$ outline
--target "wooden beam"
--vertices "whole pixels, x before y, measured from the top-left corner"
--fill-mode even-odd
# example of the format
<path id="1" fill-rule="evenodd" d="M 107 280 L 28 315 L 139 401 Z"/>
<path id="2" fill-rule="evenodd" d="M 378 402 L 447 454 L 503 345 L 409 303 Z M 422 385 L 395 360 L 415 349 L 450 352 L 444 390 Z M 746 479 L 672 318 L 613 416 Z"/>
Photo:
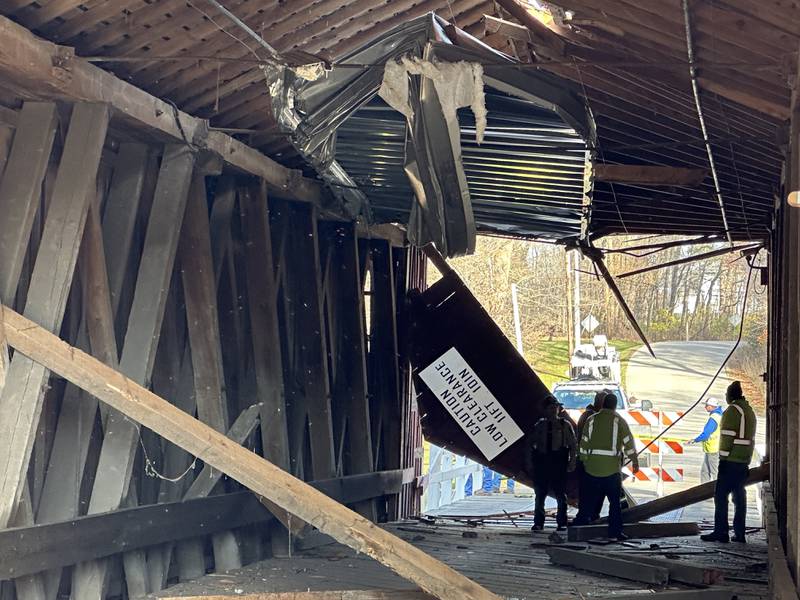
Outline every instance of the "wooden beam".
<path id="1" fill-rule="evenodd" d="M 551 547 L 546 550 L 551 562 L 558 565 L 572 567 L 582 570 L 650 584 L 663 585 L 669 581 L 669 573 L 666 568 L 635 562 L 635 557 L 630 560 L 611 557 L 610 556 L 556 547 Z"/>
<path id="2" fill-rule="evenodd" d="M 239 216 L 244 245 L 244 256 L 247 291 L 247 303 L 251 331 L 259 333 L 249 336 L 252 346 L 254 376 L 257 397 L 261 405 L 261 435 L 263 456 L 287 472 L 291 470 L 283 364 L 277 301 L 278 286 L 275 280 L 271 227 L 269 221 L 269 206 L 266 187 L 262 181 L 242 187 L 239 191 Z M 295 535 L 300 534 L 305 525 L 301 522 L 292 523 L 291 515 L 266 500 L 264 505 L 279 518 L 280 523 Z M 273 535 L 273 550 L 283 551 L 276 546 L 276 539 Z M 229 197 L 222 197 L 221 201 L 226 204 L 231 201 Z"/>
<path id="3" fill-rule="evenodd" d="M 656 537 L 667 537 L 699 535 L 700 531 L 696 522 L 666 522 L 664 523 L 632 523 L 626 526 L 626 532 L 633 537 L 639 538 Z M 584 526 L 571 527 L 568 532 L 568 541 L 585 541 L 605 536 L 608 530 L 607 525 L 588 525 Z"/>
<path id="4" fill-rule="evenodd" d="M 102 220 L 103 242 L 106 252 L 107 269 L 113 310 L 115 315 L 118 311 L 137 222 L 146 179 L 151 163 L 150 149 L 146 144 L 132 143 L 125 143 L 120 145 L 114 165 L 114 170 Z"/>
<path id="5" fill-rule="evenodd" d="M 0 221 L 0 301 L 11 305 L 15 295 L 34 220 L 40 201 L 43 180 L 48 166 L 57 124 L 57 114 L 55 104 L 47 103 L 26 102 L 19 114 L 18 124 L 5 171 L 0 170 L 0 213 L 3 217 Z"/>
<path id="6" fill-rule="evenodd" d="M 321 204 L 323 193 L 319 183 L 302 177 L 302 172 L 285 168 L 252 148 L 220 132 L 209 132 L 206 121 L 174 109 L 172 105 L 159 99 L 76 56 L 71 48 L 56 45 L 38 38 L 29 31 L 5 17 L 0 17 L 0 79 L 15 85 L 36 98 L 106 102 L 115 108 L 115 117 L 156 134 L 163 140 L 184 142 L 184 136 L 196 146 L 218 154 L 226 163 L 243 172 L 263 178 L 270 187 L 294 199 Z"/>
<path id="7" fill-rule="evenodd" d="M 370 346 L 368 355 L 370 396 L 372 400 L 371 413 L 373 428 L 374 459 L 378 468 L 399 468 L 401 456 L 400 424 L 402 417 L 400 409 L 400 381 L 398 353 L 397 313 L 394 265 L 391 244 L 382 240 L 370 240 L 369 247 L 372 279 L 370 300 L 371 316 Z"/>
<path id="8" fill-rule="evenodd" d="M 58 331 L 62 322 L 89 206 L 95 191 L 95 182 L 108 122 L 108 108 L 104 105 L 79 103 L 74 106 L 55 185 L 31 279 L 25 309 L 26 315 L 51 330 Z M 0 394 L 0 437 L 4 442 L 0 447 L 0 527 L 7 526 L 20 497 L 43 402 L 42 389 L 49 377 L 46 370 L 22 356 L 14 356 L 9 367 L 6 384 Z"/>
<path id="9" fill-rule="evenodd" d="M 164 310 L 195 159 L 195 154 L 183 145 L 173 145 L 165 148 L 148 226 L 120 362 L 120 370 L 136 381 L 149 385 L 164 314 Z M 139 436 L 139 428 L 127 419 L 112 413 L 108 421 L 88 510 L 90 514 L 118 509 L 126 496 Z M 83 599 L 98 599 L 102 597 L 107 563 L 100 561 L 78 565 L 73 574 L 73 594 Z"/>
<path id="10" fill-rule="evenodd" d="M 715 482 L 712 481 L 623 510 L 623 520 L 627 523 L 642 521 L 674 510 L 712 498 L 714 494 Z M 766 481 L 769 477 L 769 461 L 759 466 L 751 468 L 745 486 Z"/>
<path id="11" fill-rule="evenodd" d="M 216 468 L 342 543 L 377 560 L 438 598 L 455 600 L 498 599 L 496 595 L 406 542 L 387 532 L 274 465 L 243 448 L 130 379 L 62 341 L 35 323 L 4 306 L 1 315 L 5 323 L 9 343 L 15 350 L 84 389 L 135 421 L 150 429 Z"/>
<path id="12" fill-rule="evenodd" d="M 249 315 L 252 329 L 253 359 L 258 401 L 262 404 L 261 433 L 264 457 L 286 471 L 290 471 L 290 459 L 279 325 L 277 307 L 277 285 L 275 281 L 271 233 L 266 189 L 260 183 L 241 188 L 239 195 L 240 218 L 244 240 Z"/>
<path id="13" fill-rule="evenodd" d="M 683 561 L 664 558 L 653 558 L 637 552 L 599 552 L 601 555 L 633 560 L 638 562 L 666 568 L 669 572 L 670 582 L 676 582 L 702 586 L 715 584 L 724 580 L 723 572 L 717 568 L 699 565 L 688 564 Z"/>
<path id="14" fill-rule="evenodd" d="M 173 544 L 169 543 L 157 549 L 152 549 L 148 552 L 149 562 L 149 574 L 152 590 L 158 590 L 163 589 L 166 583 L 173 552 Z M 182 501 L 193 500 L 210 496 L 222 477 L 222 473 L 206 464 L 202 470 L 182 497 Z M 243 444 L 255 428 L 259 419 L 259 405 L 253 405 L 239 415 L 227 433 L 228 437 L 239 444 Z M 198 552 L 198 548 L 186 548 L 179 544 L 176 550 L 180 562 L 181 558 L 196 556 Z M 204 548 L 201 542 L 199 550 L 200 566 L 197 570 L 201 576 L 205 571 Z M 188 539 L 183 544 L 197 545 L 198 539 Z M 187 568 L 196 568 L 191 565 L 187 566 L 181 564 L 180 568 L 182 572 Z M 172 485 L 170 491 L 180 491 L 180 487 Z M 167 497 L 163 490 L 159 497 L 159 501 L 163 502 L 162 497 Z M 209 534 L 217 533 L 203 528 L 204 533 Z M 171 467 L 170 462 L 166 464 Z"/>
<path id="15" fill-rule="evenodd" d="M 533 42 L 533 38 L 530 30 L 526 27 L 517 23 L 502 19 L 489 15 L 483 15 L 481 21 L 483 24 L 485 34 L 499 34 L 511 39 L 524 42 Z"/>
<path id="16" fill-rule="evenodd" d="M 118 312 L 125 273 L 128 264 L 148 156 L 148 148 L 140 144 L 122 144 L 118 152 L 101 226 L 98 222 L 101 198 L 90 208 L 79 261 L 85 300 L 83 322 L 79 326 L 78 347 L 91 348 L 93 355 L 115 369 L 118 365 L 118 353 L 114 327 L 114 314 Z M 62 399 L 41 500 L 36 515 L 37 522 L 55 522 L 76 517 L 80 510 L 80 490 L 99 403 L 96 399 L 68 383 Z M 61 579 L 61 569 L 56 569 L 43 575 L 47 600 L 55 599 Z"/>
<path id="17" fill-rule="evenodd" d="M 374 464 L 370 425 L 366 339 L 364 327 L 365 313 L 359 254 L 359 245 L 355 227 L 351 224 L 320 223 L 326 269 L 323 286 L 330 337 L 332 410 L 334 417 L 334 431 L 338 457 L 345 474 L 367 473 L 373 470 Z M 363 515 L 373 521 L 376 517 L 374 502 L 355 508 Z"/>
<path id="18" fill-rule="evenodd" d="M 652 185 L 663 185 L 697 187 L 702 183 L 708 174 L 708 169 L 641 165 L 594 164 L 595 176 L 598 181 L 617 183 Z"/>
<path id="19" fill-rule="evenodd" d="M 736 590 L 728 588 L 729 589 L 698 589 L 675 591 L 661 591 L 646 595 L 647 600 L 734 600 L 739 597 L 736 594 Z M 642 593 L 633 593 L 629 594 L 624 593 L 615 595 L 606 598 L 613 598 L 613 600 L 642 600 Z"/>
<path id="20" fill-rule="evenodd" d="M 267 522 L 274 517 L 259 502 L 257 496 L 248 491 L 204 497 L 200 496 L 206 488 L 202 485 L 182 500 L 135 507 L 30 526 L 18 526 L 0 531 L 0 579 L 31 575 L 46 569 L 55 571 L 74 563 L 107 557 L 117 553 L 182 541 L 195 536 L 198 528 L 212 534 L 235 527 Z M 353 503 L 399 491 L 404 474 L 400 470 L 311 482 L 311 486 L 338 502 Z M 240 417 L 243 425 L 257 413 L 249 409 Z M 219 470 L 214 470 L 215 479 L 219 478 Z M 228 437 L 236 435 L 232 428 Z"/>
<path id="21" fill-rule="evenodd" d="M 15 577 L 45 570 L 61 569 L 77 562 L 101 559 L 116 554 L 195 537 L 199 528 L 210 534 L 260 522 L 271 517 L 249 491 L 233 494 L 226 494 L 191 500 L 142 506 L 80 517 L 70 520 L 0 531 L 0 537 L 4 540 L 1 552 L 0 578 Z"/>
<path id="22" fill-rule="evenodd" d="M 292 600 L 422 600 L 431 599 L 430 595 L 420 591 L 406 590 L 345 590 L 343 591 L 273 592 L 238 595 L 190 596 L 172 597 L 162 599 L 164 600 Z"/>
<path id="23" fill-rule="evenodd" d="M 316 211 L 311 207 L 290 202 L 282 202 L 277 205 L 286 241 L 285 253 L 277 259 L 283 262 L 283 299 L 286 317 L 287 343 L 292 361 L 289 365 L 290 375 L 287 379 L 287 409 L 293 473 L 303 473 L 303 478 L 308 480 L 332 477 L 336 474 L 333 435 L 327 342 L 322 303 L 321 271 Z M 303 454 L 306 438 L 309 442 L 311 474 L 303 471 Z"/>
<path id="24" fill-rule="evenodd" d="M 178 250 L 178 258 L 183 286 L 194 379 L 198 418 L 216 430 L 223 432 L 227 430 L 228 420 L 221 361 L 218 314 L 205 181 L 205 176 L 198 168 L 193 175 Z"/>
<path id="25" fill-rule="evenodd" d="M 498 5 L 504 9 L 527 28 L 531 34 L 531 40 L 536 42 L 537 51 L 543 58 L 554 59 L 563 59 L 566 55 L 566 43 L 559 35 L 555 33 L 546 25 L 531 14 L 528 9 L 517 0 L 496 0 Z"/>
<path id="26" fill-rule="evenodd" d="M 226 431 L 228 426 L 227 403 L 222 366 L 216 285 L 212 255 L 207 197 L 204 172 L 199 168 L 194 171 L 178 249 L 178 257 L 183 285 L 188 334 L 190 343 L 195 402 L 199 419 L 221 433 Z M 229 531 L 218 533 L 212 537 L 215 565 L 216 570 L 222 572 L 241 567 L 241 557 L 237 541 L 233 533 Z M 197 555 L 203 555 L 203 540 L 199 538 L 192 541 L 197 547 Z"/>

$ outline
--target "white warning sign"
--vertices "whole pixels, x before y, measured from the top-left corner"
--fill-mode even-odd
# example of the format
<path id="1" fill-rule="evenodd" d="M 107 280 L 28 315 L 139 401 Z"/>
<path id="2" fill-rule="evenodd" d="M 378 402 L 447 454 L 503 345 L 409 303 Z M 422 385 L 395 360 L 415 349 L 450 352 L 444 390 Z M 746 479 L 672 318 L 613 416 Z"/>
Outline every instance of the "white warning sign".
<path id="1" fill-rule="evenodd" d="M 451 348 L 435 361 L 419 373 L 421 378 L 488 460 L 491 460 L 523 436 L 523 432 L 455 348 Z"/>

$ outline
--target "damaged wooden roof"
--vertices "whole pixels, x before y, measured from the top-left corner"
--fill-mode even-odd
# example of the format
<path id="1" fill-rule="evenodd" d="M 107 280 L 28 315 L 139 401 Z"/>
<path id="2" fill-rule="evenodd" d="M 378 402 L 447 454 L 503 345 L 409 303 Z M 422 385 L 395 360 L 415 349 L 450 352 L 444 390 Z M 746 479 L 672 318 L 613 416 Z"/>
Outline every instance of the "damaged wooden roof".
<path id="1" fill-rule="evenodd" d="M 693 101 L 686 51 L 686 33 L 681 0 L 562 0 L 548 4 L 555 19 L 545 30 L 524 31 L 514 17 L 500 8 L 511 3 L 474 0 L 338 0 L 225 0 L 225 6 L 281 53 L 302 51 L 335 64 L 337 59 L 397 26 L 432 11 L 494 47 L 572 81 L 583 88 L 598 127 L 598 162 L 708 168 L 708 162 Z M 101 65 L 157 96 L 173 101 L 182 109 L 205 118 L 294 167 L 302 163 L 275 124 L 258 57 L 266 57 L 251 38 L 206 0 L 0 0 L 0 12 L 53 42 L 74 47 L 80 56 L 120 58 Z M 730 229 L 743 238 L 762 238 L 770 225 L 772 206 L 780 175 L 779 131 L 789 112 L 790 92 L 787 74 L 796 72 L 796 53 L 800 37 L 800 2 L 789 0 L 692 0 L 689 4 L 701 93 Z M 725 229 L 710 177 L 696 187 L 631 185 L 596 183 L 590 229 L 596 235 L 618 232 L 707 233 Z M 545 2 L 518 0 L 531 6 Z"/>

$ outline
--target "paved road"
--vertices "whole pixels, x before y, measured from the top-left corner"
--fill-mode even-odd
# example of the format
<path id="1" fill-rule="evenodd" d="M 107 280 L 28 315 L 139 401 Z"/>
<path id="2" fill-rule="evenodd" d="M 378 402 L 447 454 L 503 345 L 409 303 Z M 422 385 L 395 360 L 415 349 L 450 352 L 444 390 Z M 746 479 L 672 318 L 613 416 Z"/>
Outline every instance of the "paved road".
<path id="1" fill-rule="evenodd" d="M 660 342 L 652 345 L 657 358 L 652 358 L 644 347 L 635 352 L 629 363 L 626 376 L 626 392 L 641 400 L 647 399 L 653 402 L 654 410 L 684 411 L 700 397 L 732 346 L 733 342 Z M 684 483 L 665 483 L 663 493 L 671 493 L 699 483 L 699 473 L 703 450 L 698 446 L 687 446 L 683 455 L 664 455 L 664 466 L 684 467 Z M 665 435 L 673 438 L 689 439 L 697 435 L 702 429 L 707 417 L 701 404 L 690 413 Z M 656 496 L 656 486 L 640 482 L 626 486 L 636 499 L 645 500 Z M 696 506 L 684 512 L 683 518 L 710 518 L 714 512 L 711 501 Z M 708 395 L 719 398 L 724 405 L 725 388 L 732 381 L 724 370 L 713 385 Z M 749 522 L 753 524 L 758 517 L 755 488 L 751 488 L 749 495 Z M 759 419 L 757 441 L 763 443 L 764 437 L 764 419 Z"/>

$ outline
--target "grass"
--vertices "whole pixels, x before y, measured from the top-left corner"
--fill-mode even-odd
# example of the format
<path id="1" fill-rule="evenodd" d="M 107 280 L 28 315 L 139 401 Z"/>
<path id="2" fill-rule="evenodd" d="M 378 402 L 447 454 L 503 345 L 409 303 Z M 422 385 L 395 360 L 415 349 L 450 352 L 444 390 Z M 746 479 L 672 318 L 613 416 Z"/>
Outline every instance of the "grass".
<path id="1" fill-rule="evenodd" d="M 551 389 L 556 382 L 568 379 L 569 349 L 568 341 L 562 338 L 550 341 L 536 341 L 533 346 L 526 348 L 526 359 L 546 386 Z M 620 354 L 622 379 L 624 388 L 627 365 L 634 352 L 642 345 L 638 342 L 634 342 L 623 340 L 610 340 L 609 342 Z"/>

